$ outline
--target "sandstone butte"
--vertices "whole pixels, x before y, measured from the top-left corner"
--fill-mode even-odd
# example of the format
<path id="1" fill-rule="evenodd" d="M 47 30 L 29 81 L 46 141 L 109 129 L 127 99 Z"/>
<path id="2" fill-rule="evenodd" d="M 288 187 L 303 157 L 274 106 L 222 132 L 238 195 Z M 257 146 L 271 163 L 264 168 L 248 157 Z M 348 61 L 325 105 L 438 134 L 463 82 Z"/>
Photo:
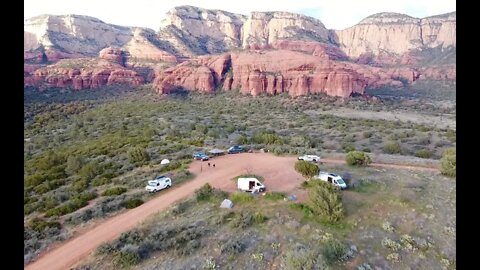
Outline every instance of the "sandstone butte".
<path id="1" fill-rule="evenodd" d="M 392 68 L 388 69 L 371 67 L 347 62 L 332 61 L 327 57 L 286 50 L 272 50 L 268 51 L 229 53 L 221 55 L 198 57 L 171 68 L 158 72 L 153 84 L 157 92 L 161 94 L 168 94 L 178 88 L 207 92 L 213 92 L 220 88 L 226 90 L 239 89 L 243 93 L 255 96 L 264 93 L 273 95 L 285 92 L 292 96 L 304 95 L 310 93 L 325 93 L 332 96 L 347 97 L 353 94 L 363 94 L 366 86 L 377 87 L 385 86 L 402 87 L 401 79 L 412 82 L 419 78 L 418 71 L 407 68 Z"/>
<path id="2" fill-rule="evenodd" d="M 33 71 L 23 79 L 26 86 L 36 86 L 40 88 L 57 87 L 71 87 L 77 90 L 88 88 L 97 88 L 105 85 L 122 84 L 137 86 L 144 83 L 144 78 L 132 70 L 125 68 L 123 64 L 125 60 L 123 53 L 120 49 L 108 47 L 99 52 L 99 59 L 85 59 L 81 58 L 75 59 L 65 59 L 60 61 L 55 64 L 39 68 Z M 33 70 L 32 65 L 24 67 L 26 73 L 28 68 Z"/>
<path id="3" fill-rule="evenodd" d="M 286 12 L 253 12 L 247 16 L 219 10 L 210 10 L 189 6 L 179 6 L 169 11 L 158 32 L 145 28 L 110 25 L 92 17 L 73 15 L 62 16 L 44 15 L 27 20 L 24 27 L 24 84 L 42 89 L 53 87 L 71 87 L 75 89 L 96 88 L 104 85 L 123 84 L 135 86 L 150 82 L 157 93 L 167 94 L 180 89 L 203 92 L 228 91 L 235 89 L 249 95 L 288 93 L 291 97 L 312 93 L 323 93 L 333 96 L 346 97 L 357 94 L 362 95 L 366 89 L 387 86 L 400 88 L 419 79 L 456 80 L 456 67 L 454 59 L 456 52 L 456 12 L 419 19 L 397 13 L 379 13 L 366 18 L 356 25 L 343 30 L 329 30 L 317 19 L 303 15 Z M 425 65 L 425 60 L 446 59 L 440 64 Z"/>

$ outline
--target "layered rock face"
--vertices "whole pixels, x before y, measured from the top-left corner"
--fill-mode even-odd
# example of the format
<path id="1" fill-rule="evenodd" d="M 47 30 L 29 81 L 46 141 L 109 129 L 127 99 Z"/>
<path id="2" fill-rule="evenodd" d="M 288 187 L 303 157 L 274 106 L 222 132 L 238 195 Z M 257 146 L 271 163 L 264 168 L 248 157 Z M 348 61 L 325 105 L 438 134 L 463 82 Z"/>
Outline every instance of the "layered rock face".
<path id="1" fill-rule="evenodd" d="M 216 53 L 223 52 L 233 48 L 240 47 L 241 32 L 241 28 L 245 20 L 246 16 L 219 10 L 210 10 L 189 6 L 180 6 L 172 9 L 167 13 L 166 18 L 162 20 L 159 32 L 160 38 L 169 41 L 182 54 L 188 56 L 201 54 Z"/>
<path id="2" fill-rule="evenodd" d="M 120 47 L 132 38 L 131 28 L 107 24 L 102 21 L 92 17 L 75 15 L 58 16 L 50 15 L 44 15 L 28 19 L 24 25 L 24 50 L 26 51 L 39 49 L 42 46 L 46 48 L 51 47 L 56 47 L 67 53 L 75 53 L 87 56 L 96 56 L 101 49 L 110 46 L 115 46 Z"/>
<path id="3" fill-rule="evenodd" d="M 139 28 L 133 29 L 133 36 L 126 44 L 122 46 L 122 49 L 128 52 L 128 58 L 131 60 L 144 59 L 156 62 L 161 62 L 176 63 L 178 60 L 176 56 L 172 53 L 174 50 L 169 43 L 162 41 L 158 40 L 156 33 L 152 30 Z"/>
<path id="4" fill-rule="evenodd" d="M 153 84 L 156 91 L 162 94 L 170 93 L 176 89 L 181 88 L 194 91 L 211 92 L 221 89 L 226 90 L 239 89 L 243 93 L 255 96 L 264 93 L 273 95 L 285 92 L 292 96 L 297 96 L 312 93 L 325 93 L 332 96 L 347 97 L 354 93 L 363 94 L 366 86 L 376 87 L 385 86 L 403 87 L 401 79 L 412 82 L 420 76 L 412 69 L 392 69 L 388 70 L 358 65 L 353 63 L 332 61 L 321 57 L 293 51 L 278 50 L 270 51 L 235 53 L 216 56 L 201 57 L 160 72 L 157 75 Z"/>
<path id="5" fill-rule="evenodd" d="M 176 62 L 177 60 L 173 54 L 168 51 L 174 51 L 169 44 L 158 39 L 154 31 L 146 28 L 126 27 L 108 24 L 102 21 L 92 17 L 75 15 L 57 16 L 51 15 L 44 15 L 28 19 L 24 25 L 24 41 L 25 61 L 37 61 L 35 62 L 48 61 L 54 62 L 61 59 L 87 57 L 95 57 L 103 49 L 111 46 L 123 48 L 131 57 L 156 61 Z M 41 55 L 34 59 L 30 56 L 33 54 Z"/>
<path id="6" fill-rule="evenodd" d="M 56 87 L 71 87 L 77 90 L 91 88 L 97 88 L 105 85 L 122 84 L 136 86 L 143 84 L 145 79 L 134 71 L 126 68 L 122 65 L 124 61 L 124 52 L 117 48 L 106 48 L 100 52 L 99 59 L 82 58 L 76 59 L 64 59 L 57 62 L 56 64 L 38 68 L 25 68 L 24 84 L 27 86 L 35 86 L 41 89 Z"/>
<path id="7" fill-rule="evenodd" d="M 324 43 L 316 42 L 303 41 L 291 40 L 279 40 L 281 41 L 276 41 L 270 44 L 269 48 L 284 50 L 299 51 L 307 53 L 312 55 L 321 57 L 322 59 L 335 60 L 347 60 L 348 56 L 340 49 L 333 45 Z"/>
<path id="8" fill-rule="evenodd" d="M 344 50 L 347 55 L 353 58 L 358 58 L 366 54 L 378 55 L 382 53 L 388 53 L 400 56 L 413 50 L 421 50 L 425 48 L 435 48 L 437 47 L 446 48 L 450 46 L 456 46 L 456 12 L 420 19 L 401 14 L 393 13 L 381 13 L 370 16 L 363 20 L 359 24 L 343 30 L 335 31 L 340 48 Z"/>
<path id="9" fill-rule="evenodd" d="M 242 30 L 242 44 L 243 48 L 267 48 L 269 44 L 271 44 L 279 40 L 287 39 L 308 40 L 327 42 L 329 39 L 329 32 L 320 20 L 310 17 L 298 14 L 286 12 L 252 12 L 244 24 Z"/>
<path id="10" fill-rule="evenodd" d="M 426 47 L 433 48 L 438 47 L 445 48 L 451 46 L 456 46 L 456 11 L 451 13 L 423 18 L 420 22 L 422 31 L 422 39 L 423 43 Z"/>

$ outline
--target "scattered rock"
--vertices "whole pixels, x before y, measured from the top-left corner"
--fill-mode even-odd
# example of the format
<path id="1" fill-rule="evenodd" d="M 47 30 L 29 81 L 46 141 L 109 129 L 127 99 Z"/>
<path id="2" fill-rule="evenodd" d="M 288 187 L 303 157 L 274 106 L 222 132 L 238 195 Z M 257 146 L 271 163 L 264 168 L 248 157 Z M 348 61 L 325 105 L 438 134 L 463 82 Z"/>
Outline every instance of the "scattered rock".
<path id="1" fill-rule="evenodd" d="M 303 233 L 310 231 L 311 230 L 311 226 L 308 224 L 304 225 L 303 225 L 301 229 Z"/>
<path id="2" fill-rule="evenodd" d="M 291 229 L 295 229 L 299 227 L 300 225 L 300 223 L 299 222 L 295 220 L 290 220 L 292 221 L 289 221 L 286 223 L 285 224 L 286 227 Z"/>
<path id="3" fill-rule="evenodd" d="M 364 263 L 360 265 L 357 267 L 357 270 L 373 270 L 371 266 L 367 263 Z"/>

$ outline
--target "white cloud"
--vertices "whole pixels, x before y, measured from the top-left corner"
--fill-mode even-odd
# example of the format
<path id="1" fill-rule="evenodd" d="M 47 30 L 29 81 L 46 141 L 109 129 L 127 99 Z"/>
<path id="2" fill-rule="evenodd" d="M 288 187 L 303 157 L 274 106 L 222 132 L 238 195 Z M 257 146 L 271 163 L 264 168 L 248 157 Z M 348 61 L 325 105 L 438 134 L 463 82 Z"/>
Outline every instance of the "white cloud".
<path id="1" fill-rule="evenodd" d="M 80 1 L 66 0 L 24 0 L 24 19 L 43 14 L 74 14 L 87 15 L 98 18 L 108 23 L 123 25 L 148 27 L 157 30 L 163 17 L 167 11 L 176 6 L 183 5 L 189 5 L 212 9 L 219 9 L 247 15 L 252 11 L 286 11 L 302 13 L 320 19 L 328 29 L 341 29 L 352 26 L 367 16 L 380 12 L 394 12 L 407 14 L 414 17 L 424 17 L 449 12 L 456 10 L 456 0 L 408 0 L 396 1 L 374 0 L 345 0 L 325 1 L 321 3 L 317 0 L 284 0 L 270 1 L 248 0 L 231 1 L 219 0 L 177 0 L 173 1 L 157 0 L 137 0 L 133 1 L 115 0 L 84 0 Z"/>

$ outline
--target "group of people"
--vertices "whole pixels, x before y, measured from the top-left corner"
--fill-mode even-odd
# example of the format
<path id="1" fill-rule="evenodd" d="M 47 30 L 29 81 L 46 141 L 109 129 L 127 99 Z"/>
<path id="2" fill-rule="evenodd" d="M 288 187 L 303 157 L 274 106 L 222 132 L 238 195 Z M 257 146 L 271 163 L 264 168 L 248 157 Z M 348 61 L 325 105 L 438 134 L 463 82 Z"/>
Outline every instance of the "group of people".
<path id="1" fill-rule="evenodd" d="M 215 164 L 213 162 L 212 166 L 215 168 Z M 210 168 L 211 165 L 209 161 L 208 165 Z"/>

